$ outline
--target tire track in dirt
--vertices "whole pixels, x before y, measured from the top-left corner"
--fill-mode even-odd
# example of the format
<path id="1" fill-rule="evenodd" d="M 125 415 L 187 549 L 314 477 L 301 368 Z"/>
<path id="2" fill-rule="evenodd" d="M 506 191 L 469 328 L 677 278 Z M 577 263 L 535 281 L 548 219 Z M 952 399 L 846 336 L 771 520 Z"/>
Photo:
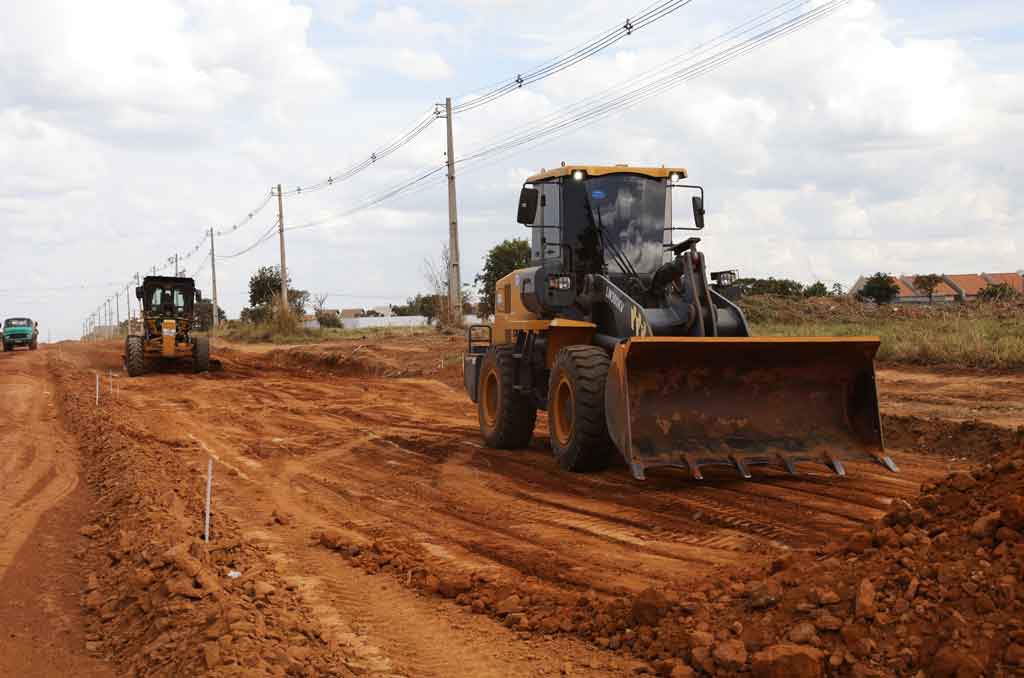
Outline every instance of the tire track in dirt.
<path id="1" fill-rule="evenodd" d="M 190 431 L 198 443 L 177 448 L 199 466 L 208 451 L 223 461 L 218 509 L 254 526 L 248 534 L 261 540 L 340 637 L 364 648 L 373 661 L 392 661 L 391 668 L 419 675 L 490 675 L 466 670 L 471 666 L 488 667 L 486 645 L 477 645 L 474 633 L 507 632 L 476 620 L 466 633 L 418 633 L 417 628 L 461 619 L 457 610 L 450 614 L 385 577 L 367 575 L 342 558 L 311 543 L 309 534 L 324 527 L 340 530 L 352 544 L 384 544 L 436 573 L 484 573 L 557 591 L 596 592 L 607 596 L 686 584 L 724 568 L 763 562 L 784 548 L 811 548 L 879 517 L 894 497 L 912 497 L 921 482 L 944 473 L 934 459 L 896 452 L 903 474 L 896 476 L 869 464 L 852 463 L 847 478 L 836 478 L 823 469 L 807 467 L 798 478 L 760 467 L 751 481 L 738 480 L 732 471 L 710 470 L 704 483 L 674 471 L 652 473 L 647 482 L 635 482 L 622 467 L 587 476 L 558 471 L 548 452 L 543 416 L 529 450 L 486 450 L 479 444 L 474 407 L 460 390 L 431 379 L 325 375 L 267 366 L 258 355 L 245 355 L 243 372 L 197 377 L 168 373 L 131 381 L 124 391 L 141 418 L 128 427 L 159 438 L 167 431 Z M 187 401 L 166 408 L 166 393 L 187 392 Z M 503 647 L 501 662 L 516 661 L 513 651 Z M 275 525 L 275 510 L 287 514 L 286 525 Z M 448 652 L 433 649 L 434 642 L 449 642 Z"/>
<path id="2" fill-rule="evenodd" d="M 0 435 L 0 444 L 7 453 L 0 478 L 0 559 L 0 579 L 44 512 L 53 506 L 75 489 L 78 483 L 77 467 L 68 453 L 68 443 L 56 423 L 49 384 L 39 353 L 28 356 L 6 354 L 3 368 L 13 367 L 13 359 L 21 360 L 15 368 L 0 370 L 0 397 L 12 416 Z"/>

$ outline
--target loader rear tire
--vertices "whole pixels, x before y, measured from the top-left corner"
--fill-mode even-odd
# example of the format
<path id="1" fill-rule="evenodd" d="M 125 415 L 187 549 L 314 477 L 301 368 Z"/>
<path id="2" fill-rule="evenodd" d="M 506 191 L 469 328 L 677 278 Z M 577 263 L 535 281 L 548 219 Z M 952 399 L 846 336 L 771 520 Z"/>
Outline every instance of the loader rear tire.
<path id="1" fill-rule="evenodd" d="M 481 365 L 478 402 L 478 416 L 481 433 L 488 446 L 501 449 L 514 449 L 528 446 L 532 439 L 537 413 L 536 406 L 530 397 L 514 389 L 516 362 L 513 346 L 493 346 L 485 355 Z"/>
<path id="2" fill-rule="evenodd" d="M 197 373 L 209 371 L 209 337 L 196 337 L 192 348 L 193 362 L 193 371 Z"/>
<path id="3" fill-rule="evenodd" d="M 599 347 L 584 345 L 563 347 L 557 355 L 549 378 L 548 407 L 549 433 L 552 451 L 561 469 L 577 472 L 597 471 L 607 467 L 612 457 L 613 444 L 608 432 L 605 416 L 605 388 L 610 361 L 606 352 Z"/>
<path id="4" fill-rule="evenodd" d="M 125 363 L 128 374 L 131 377 L 141 376 L 145 371 L 145 364 L 144 345 L 143 338 L 139 336 L 130 336 L 126 338 L 125 355 Z"/>

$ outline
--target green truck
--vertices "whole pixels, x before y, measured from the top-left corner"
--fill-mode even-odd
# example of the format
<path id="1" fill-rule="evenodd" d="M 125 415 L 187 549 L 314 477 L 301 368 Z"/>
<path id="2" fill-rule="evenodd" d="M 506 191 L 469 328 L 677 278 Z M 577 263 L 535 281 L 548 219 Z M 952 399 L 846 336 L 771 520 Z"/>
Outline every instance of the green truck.
<path id="1" fill-rule="evenodd" d="M 19 346 L 23 346 L 33 350 L 37 350 L 38 336 L 38 323 L 29 318 L 21 317 L 13 317 L 5 320 L 3 324 L 3 351 L 10 351 Z"/>

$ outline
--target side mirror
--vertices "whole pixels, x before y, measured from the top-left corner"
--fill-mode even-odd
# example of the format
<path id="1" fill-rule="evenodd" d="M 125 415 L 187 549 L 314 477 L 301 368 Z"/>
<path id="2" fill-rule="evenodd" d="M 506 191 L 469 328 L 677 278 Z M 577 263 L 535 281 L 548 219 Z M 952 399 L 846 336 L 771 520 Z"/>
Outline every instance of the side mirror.
<path id="1" fill-rule="evenodd" d="M 704 229 L 704 219 L 705 211 L 703 205 L 703 200 L 701 196 L 692 196 L 692 203 L 695 225 L 697 229 Z"/>
<path id="2" fill-rule="evenodd" d="M 135 289 L 135 294 L 137 298 L 141 300 L 143 297 L 143 287 L 138 285 Z"/>
<path id="3" fill-rule="evenodd" d="M 196 302 L 201 302 L 202 300 L 202 296 L 201 291 L 197 289 L 196 291 L 195 289 L 195 298 Z"/>
<path id="4" fill-rule="evenodd" d="M 524 186 L 521 191 L 517 216 L 518 223 L 529 226 L 535 223 L 539 199 L 539 193 L 538 189 Z"/>

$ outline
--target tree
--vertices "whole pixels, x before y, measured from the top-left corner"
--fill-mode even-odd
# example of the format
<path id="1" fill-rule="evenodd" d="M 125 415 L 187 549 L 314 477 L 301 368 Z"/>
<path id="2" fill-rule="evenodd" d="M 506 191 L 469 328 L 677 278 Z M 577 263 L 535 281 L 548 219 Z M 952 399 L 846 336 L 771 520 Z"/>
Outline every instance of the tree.
<path id="1" fill-rule="evenodd" d="M 435 298 L 432 309 L 432 315 L 428 315 L 428 320 L 435 317 L 440 325 L 449 325 L 453 324 L 452 314 L 449 309 L 448 292 L 448 272 L 450 268 L 450 261 L 448 244 L 442 243 L 439 264 L 430 259 L 424 259 L 424 277 Z M 471 301 L 471 297 L 468 284 L 464 284 L 460 294 L 463 311 Z"/>
<path id="2" fill-rule="evenodd" d="M 803 293 L 805 297 L 823 297 L 829 295 L 829 290 L 823 282 L 818 281 L 813 284 L 805 288 Z"/>
<path id="3" fill-rule="evenodd" d="M 793 297 L 802 295 L 804 290 L 803 284 L 789 279 L 778 279 L 771 277 L 766 279 L 752 278 L 738 278 L 734 284 L 740 288 L 744 296 L 764 294 Z"/>
<path id="4" fill-rule="evenodd" d="M 199 323 L 200 329 L 205 330 L 209 330 L 212 325 L 212 316 L 213 302 L 209 299 L 203 299 L 195 303 L 195 309 Z M 227 316 L 223 309 L 218 304 L 217 311 L 218 322 L 222 323 L 227 321 Z"/>
<path id="5" fill-rule="evenodd" d="M 274 300 L 280 297 L 281 279 L 280 268 L 276 266 L 262 266 L 250 277 L 249 286 L 249 297 L 250 307 L 242 310 L 240 319 L 245 322 L 261 323 L 266 322 L 273 316 Z M 292 289 L 290 275 L 287 280 L 288 286 L 288 304 L 291 311 L 301 319 L 305 312 L 305 307 L 309 303 L 310 295 L 306 290 Z"/>
<path id="6" fill-rule="evenodd" d="M 423 316 L 427 318 L 428 322 L 432 321 L 437 315 L 437 296 L 432 294 L 417 294 L 416 296 L 408 299 L 406 304 L 402 305 L 392 306 L 393 313 L 398 316 Z"/>
<path id="7" fill-rule="evenodd" d="M 482 272 L 475 277 L 475 283 L 479 286 L 480 296 L 480 313 L 485 316 L 491 316 L 495 311 L 495 288 L 497 281 L 517 269 L 524 267 L 529 264 L 531 253 L 529 243 L 524 239 L 505 240 L 491 248 L 486 257 Z"/>
<path id="8" fill-rule="evenodd" d="M 841 296 L 845 293 L 842 285 L 839 281 L 832 284 L 831 293 L 834 296 Z"/>
<path id="9" fill-rule="evenodd" d="M 271 304 L 275 295 L 279 295 L 281 288 L 281 279 L 280 266 L 261 266 L 249 279 L 249 303 L 252 308 Z M 290 289 L 292 283 L 290 275 L 286 283 Z"/>
<path id="10" fill-rule="evenodd" d="M 894 298 L 898 296 L 899 288 L 894 278 L 887 273 L 878 272 L 867 279 L 858 295 L 863 299 L 871 300 L 879 304 L 883 304 L 890 303 Z"/>
<path id="11" fill-rule="evenodd" d="M 936 288 L 942 281 L 942 276 L 934 274 L 915 275 L 912 281 L 914 288 L 928 295 L 930 305 L 933 301 L 933 296 Z"/>
<path id="12" fill-rule="evenodd" d="M 1010 284 L 1003 282 L 993 284 L 988 284 L 978 292 L 977 299 L 981 301 L 992 301 L 1007 300 L 1016 298 L 1019 294 Z"/>

